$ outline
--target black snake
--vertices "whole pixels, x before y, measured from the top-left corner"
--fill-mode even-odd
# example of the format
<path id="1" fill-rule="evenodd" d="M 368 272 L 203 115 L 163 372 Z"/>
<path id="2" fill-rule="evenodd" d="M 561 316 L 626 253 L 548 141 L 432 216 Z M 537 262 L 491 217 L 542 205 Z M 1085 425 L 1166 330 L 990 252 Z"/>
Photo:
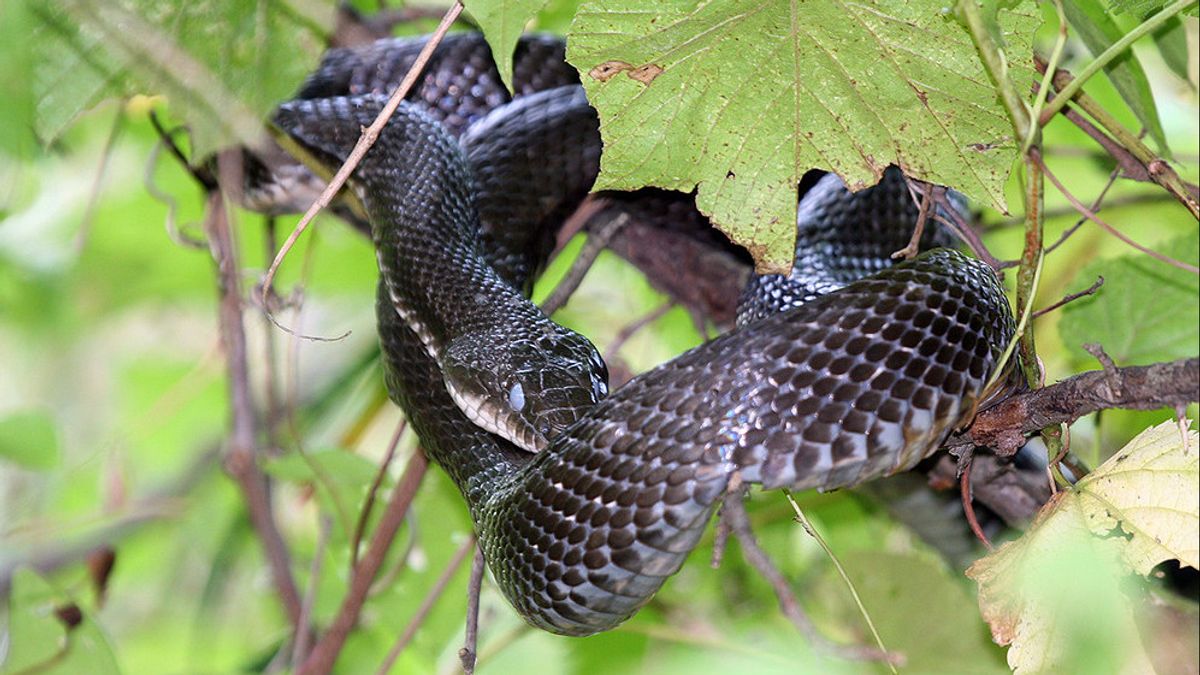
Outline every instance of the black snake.
<path id="1" fill-rule="evenodd" d="M 509 99 L 478 84 L 480 68 L 459 66 L 445 55 L 479 49 L 479 38 L 459 35 L 441 47 L 416 96 L 427 104 L 402 104 L 350 182 L 367 210 L 381 270 L 377 308 L 389 393 L 406 412 L 429 457 L 447 471 L 465 496 L 494 580 L 528 622 L 559 634 L 585 635 L 612 628 L 642 607 L 691 552 L 735 474 L 766 487 L 835 489 L 910 468 L 930 453 L 977 405 L 1014 328 L 1007 301 L 991 269 L 951 249 L 935 249 L 894 267 L 878 261 L 907 240 L 907 229 L 881 237 L 848 229 L 864 202 L 830 179 L 809 193 L 801 207 L 801 263 L 792 280 L 772 279 L 739 328 L 605 393 L 603 367 L 587 339 L 551 323 L 519 291 L 536 268 L 546 239 L 533 227 L 558 217 L 595 169 L 582 170 L 564 186 L 533 184 L 531 197 L 517 195 L 516 219 L 485 197 L 505 181 L 504 172 L 488 177 L 486 166 L 504 166 L 550 177 L 557 171 L 550 158 L 510 151 L 524 143 L 553 151 L 555 123 L 580 110 L 585 129 L 596 124 L 577 86 L 550 78 L 550 90 L 531 85 L 509 113 L 487 113 Z M 276 125 L 332 166 L 341 162 L 384 104 L 374 92 L 403 73 L 405 59 L 379 53 L 416 54 L 412 43 L 390 41 L 367 49 L 333 52 L 296 101 L 283 104 L 274 116 Z M 464 107 L 449 106 L 446 78 L 468 72 Z M 505 240 L 502 219 L 535 232 Z M 568 162 L 594 162 L 594 153 L 570 147 Z M 808 235 L 819 244 L 820 256 L 804 263 Z M 490 131 L 467 131 L 461 146 L 450 133 L 485 124 Z M 494 367 L 502 367 L 497 381 L 471 382 Z M 522 50 L 559 43 L 536 38 L 523 41 Z M 854 282 L 863 261 L 879 270 Z M 873 193 L 881 205 L 898 203 L 882 189 Z M 535 455 L 483 427 L 504 431 Z M 911 201 L 903 201 L 901 220 L 912 221 Z"/>

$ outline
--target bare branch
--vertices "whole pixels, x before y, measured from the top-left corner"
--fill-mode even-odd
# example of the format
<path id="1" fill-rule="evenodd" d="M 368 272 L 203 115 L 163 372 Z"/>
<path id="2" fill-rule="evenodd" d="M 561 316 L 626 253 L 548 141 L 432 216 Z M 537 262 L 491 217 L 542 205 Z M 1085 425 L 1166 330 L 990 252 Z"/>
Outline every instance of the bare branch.
<path id="1" fill-rule="evenodd" d="M 1070 423 L 1083 416 L 1103 409 L 1118 408 L 1141 410 L 1152 410 L 1200 401 L 1200 358 L 1191 358 L 1145 366 L 1134 366 L 1086 372 L 1049 386 L 1027 393 L 1011 397 L 980 413 L 966 430 L 951 437 L 945 445 L 952 447 L 971 445 L 987 446 L 1005 457 L 1014 453 L 1025 443 L 1025 435 L 1052 425 Z"/>
<path id="2" fill-rule="evenodd" d="M 1132 240 L 1114 227 L 1099 218 L 1093 211 L 1083 204 L 1071 193 L 1066 188 L 1048 168 L 1040 156 L 1033 154 L 1034 159 L 1041 167 L 1045 175 L 1074 207 L 1083 215 L 1126 244 L 1156 259 L 1175 267 L 1195 274 L 1200 275 L 1200 268 L 1174 259 L 1145 247 Z"/>
<path id="3" fill-rule="evenodd" d="M 226 357 L 231 411 L 231 424 L 225 468 L 241 489 L 252 524 L 265 552 L 277 593 L 288 615 L 293 629 L 298 629 L 301 612 L 300 595 L 291 571 L 291 555 L 274 519 L 269 482 L 258 465 L 257 422 L 250 384 L 248 355 L 243 320 L 243 303 L 240 284 L 240 271 L 223 196 L 219 190 L 209 192 L 206 205 L 205 231 L 216 266 L 219 296 L 218 320 L 221 344 Z M 222 167 L 234 160 L 227 151 L 218 156 Z"/>
<path id="4" fill-rule="evenodd" d="M 1096 281 L 1085 290 L 1074 293 L 1068 294 L 1058 301 L 1044 308 L 1035 311 L 1031 317 L 1037 318 L 1066 305 L 1082 297 L 1092 295 L 1104 284 L 1104 280 L 1103 276 L 1098 276 Z"/>
<path id="5" fill-rule="evenodd" d="M 486 565 L 481 546 L 477 542 L 468 584 L 467 608 L 464 645 L 458 653 L 465 675 L 473 675 L 478 654 L 477 647 L 479 612 L 482 580 Z"/>
<path id="6" fill-rule="evenodd" d="M 621 214 L 590 233 L 584 245 L 565 276 L 541 304 L 542 311 L 549 316 L 565 305 L 569 298 L 578 288 L 586 274 L 600 254 L 612 239 L 629 221 L 629 216 Z"/>

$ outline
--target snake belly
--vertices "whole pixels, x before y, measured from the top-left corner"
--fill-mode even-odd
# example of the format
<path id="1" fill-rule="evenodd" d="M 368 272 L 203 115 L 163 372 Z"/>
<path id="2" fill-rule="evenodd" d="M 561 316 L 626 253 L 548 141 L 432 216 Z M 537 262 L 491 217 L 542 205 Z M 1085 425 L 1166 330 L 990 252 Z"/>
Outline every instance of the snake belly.
<path id="1" fill-rule="evenodd" d="M 468 284 L 487 253 L 471 231 L 479 217 L 472 198 L 472 176 L 462 151 L 437 122 L 419 110 L 403 105 L 358 171 L 357 185 L 375 228 L 399 246 L 381 248 L 377 308 L 389 393 L 406 413 L 430 458 L 446 470 L 466 498 L 489 567 L 505 597 L 530 624 L 564 635 L 587 635 L 614 627 L 644 605 L 694 548 L 733 476 L 768 487 L 835 489 L 910 468 L 934 450 L 978 400 L 1015 328 L 1007 302 L 990 268 L 953 250 L 937 249 L 790 309 L 757 319 L 638 377 L 587 411 L 535 456 L 471 423 L 451 398 L 419 332 L 422 325 L 457 320 L 440 310 L 437 288 Z M 287 132 L 340 162 L 382 104 L 380 98 L 293 101 L 281 107 L 275 121 Z M 422 317 L 413 323 L 397 313 L 391 288 L 420 282 L 419 274 L 400 283 L 397 270 L 434 268 L 438 275 Z M 470 239 L 469 246 L 446 247 L 447 232 Z M 524 284 L 519 271 L 505 278 L 514 287 Z M 329 141 L 330 129 L 342 130 L 342 140 Z M 410 231 L 391 230 L 401 220 Z"/>

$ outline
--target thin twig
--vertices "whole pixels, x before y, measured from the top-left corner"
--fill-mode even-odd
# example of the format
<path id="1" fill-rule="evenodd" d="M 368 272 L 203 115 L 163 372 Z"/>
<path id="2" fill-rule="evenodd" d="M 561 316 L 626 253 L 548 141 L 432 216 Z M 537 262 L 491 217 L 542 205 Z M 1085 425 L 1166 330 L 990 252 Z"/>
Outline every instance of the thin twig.
<path id="1" fill-rule="evenodd" d="M 1034 157 L 1044 172 L 1046 177 L 1080 213 L 1109 233 L 1128 245 L 1160 261 L 1193 274 L 1200 275 L 1200 268 L 1172 258 L 1143 246 L 1134 241 L 1112 226 L 1101 219 L 1091 210 L 1070 193 L 1054 174 L 1046 166 L 1040 157 Z"/>
<path id="2" fill-rule="evenodd" d="M 481 587 L 486 564 L 483 554 L 482 546 L 477 542 L 473 558 L 471 572 L 468 583 L 467 606 L 465 626 L 464 645 L 459 651 L 458 655 L 465 675 L 473 675 L 477 659 L 477 644 Z"/>
<path id="3" fill-rule="evenodd" d="M 965 518 L 972 532 L 988 551 L 994 550 L 994 546 L 990 541 L 979 522 L 975 512 L 970 484 L 971 470 L 973 462 L 973 454 L 969 454 L 965 462 L 960 477 L 960 496 Z"/>
<path id="4" fill-rule="evenodd" d="M 826 541 L 817 531 L 793 497 L 789 490 L 783 489 L 784 495 L 795 514 L 795 522 L 801 525 L 805 532 L 817 542 L 831 562 L 846 586 L 877 645 L 880 654 L 877 658 L 884 661 L 888 666 L 889 670 L 895 675 L 897 665 L 903 665 L 905 658 L 903 654 L 898 652 L 890 652 L 885 646 L 853 583 L 846 572 L 840 561 Z"/>
<path id="5" fill-rule="evenodd" d="M 263 283 L 264 307 L 266 295 L 272 285 L 277 270 L 295 242 L 321 210 L 328 206 L 375 141 L 389 120 L 414 84 L 444 36 L 464 8 L 461 1 L 457 0 L 446 12 L 440 24 L 423 47 L 415 61 L 372 124 L 364 130 L 353 150 L 316 201 L 309 207 L 276 256 L 268 270 Z"/>
<path id="6" fill-rule="evenodd" d="M 1118 167 L 1111 172 L 1109 178 L 1097 197 L 1093 202 L 1091 209 L 1094 212 L 1098 212 L 1102 206 L 1105 198 L 1108 192 L 1115 183 L 1120 174 L 1120 168 Z M 1060 246 L 1068 239 L 1087 221 L 1087 217 L 1080 217 L 1072 226 L 1065 230 L 1057 241 L 1044 250 L 1048 254 L 1056 249 Z M 1076 212 L 1072 206 L 1070 213 Z M 1049 217 L 1048 213 L 1044 216 Z"/>
<path id="7" fill-rule="evenodd" d="M 458 549 L 426 596 L 401 635 L 389 651 L 377 672 L 380 675 L 386 675 L 391 669 L 399 655 L 404 650 L 426 618 L 465 559 L 467 554 L 475 548 L 476 541 L 474 535 L 470 535 Z"/>
<path id="8" fill-rule="evenodd" d="M 1104 280 L 1103 276 L 1098 276 L 1096 281 L 1086 289 L 1082 291 L 1068 294 L 1058 301 L 1044 308 L 1034 311 L 1032 317 L 1036 319 L 1082 297 L 1092 295 L 1104 284 Z"/>
<path id="9" fill-rule="evenodd" d="M 1189 211 L 1193 218 L 1200 219 L 1200 187 L 1182 180 L 1172 167 L 1159 157 L 1144 144 L 1140 137 L 1127 129 L 1101 105 L 1079 89 L 1071 101 L 1098 123 L 1112 138 L 1113 143 L 1106 143 L 1089 132 L 1117 161 L 1125 170 L 1125 174 L 1137 180 L 1150 180 L 1163 188 Z M 1054 77 L 1054 84 L 1060 91 L 1072 86 L 1074 79 L 1069 72 L 1059 68 Z M 1069 113 L 1063 113 L 1087 133 L 1087 125 L 1079 124 L 1081 119 Z M 1044 68 L 1044 64 L 1035 59 L 1035 65 Z M 1120 151 L 1114 151 L 1114 145 L 1121 147 Z M 1135 163 L 1140 165 L 1140 170 L 1133 167 Z"/>
<path id="10" fill-rule="evenodd" d="M 930 208 L 933 202 L 934 185 L 925 181 L 921 198 L 917 200 L 912 179 L 905 177 L 908 188 L 918 205 L 919 210 L 917 220 L 915 224 L 909 241 L 905 247 L 891 253 L 891 259 L 910 259 L 916 256 L 920 250 L 920 240 L 923 234 L 930 212 Z"/>
<path id="11" fill-rule="evenodd" d="M 541 304 L 542 311 L 548 316 L 553 314 L 564 305 L 579 286 L 589 270 L 608 243 L 629 221 L 628 215 L 623 213 L 605 223 L 595 231 L 589 234 L 585 243 L 566 274 Z"/>
<path id="12" fill-rule="evenodd" d="M 216 266 L 219 296 L 218 320 L 221 344 L 226 356 L 231 415 L 229 446 L 225 461 L 226 470 L 240 486 L 252 524 L 263 547 L 270 567 L 276 590 L 294 629 L 299 626 L 301 607 L 300 595 L 291 571 L 291 555 L 275 521 L 272 507 L 269 481 L 258 466 L 257 423 L 249 378 L 249 364 L 243 318 L 239 266 L 223 195 L 217 190 L 209 193 L 206 205 L 205 230 Z M 226 151 L 218 160 L 225 163 L 231 159 Z"/>
<path id="13" fill-rule="evenodd" d="M 150 154 L 146 162 L 143 175 L 143 185 L 147 193 L 154 199 L 167 206 L 167 214 L 165 218 L 165 229 L 171 241 L 181 246 L 197 250 L 203 250 L 207 248 L 207 244 L 203 240 L 184 233 L 178 226 L 177 222 L 178 202 L 173 196 L 158 188 L 154 175 L 162 149 L 171 147 L 173 143 L 168 136 L 163 135 L 151 149 Z"/>
<path id="14" fill-rule="evenodd" d="M 873 647 L 840 645 L 829 641 L 816 627 L 804 611 L 786 579 L 758 544 L 739 494 L 728 494 L 722 505 L 722 516 L 726 519 L 733 534 L 737 537 L 745 559 L 764 577 L 774 590 L 782 612 L 815 648 L 831 655 L 850 660 L 889 661 L 893 655 Z"/>
<path id="15" fill-rule="evenodd" d="M 357 567 L 361 542 L 375 502 L 377 493 L 387 473 L 406 426 L 406 419 L 401 419 L 398 424 L 366 496 L 365 501 L 355 525 L 351 541 L 350 553 L 351 559 L 351 572 Z"/>
<path id="16" fill-rule="evenodd" d="M 350 585 L 334 620 L 303 663 L 296 671 L 298 675 L 316 675 L 330 672 L 348 636 L 356 624 L 374 579 L 386 557 L 396 533 L 403 522 L 428 466 L 428 461 L 419 447 L 409 461 L 404 473 L 393 488 L 388 505 L 376 529 L 366 552 L 355 569 L 350 581 Z"/>
<path id="17" fill-rule="evenodd" d="M 626 342 L 638 332 L 663 316 L 676 305 L 675 300 L 669 300 L 636 320 L 626 325 L 620 329 L 612 341 L 607 347 L 604 356 L 605 361 L 610 361 L 615 358 Z"/>

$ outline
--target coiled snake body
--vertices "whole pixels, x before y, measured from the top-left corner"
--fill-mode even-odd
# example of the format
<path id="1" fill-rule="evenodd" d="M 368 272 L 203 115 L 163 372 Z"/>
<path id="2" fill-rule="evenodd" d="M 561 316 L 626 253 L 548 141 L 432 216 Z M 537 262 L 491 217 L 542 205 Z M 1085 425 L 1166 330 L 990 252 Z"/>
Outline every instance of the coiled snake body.
<path id="1" fill-rule="evenodd" d="M 489 567 L 506 597 L 529 623 L 561 634 L 586 635 L 613 627 L 641 608 L 691 552 L 734 475 L 767 488 L 832 489 L 908 469 L 930 453 L 977 403 L 1014 329 L 1007 301 L 990 268 L 949 249 L 937 249 L 780 312 L 756 319 L 628 382 L 605 399 L 589 342 L 551 323 L 518 292 L 531 265 L 493 271 L 498 256 L 481 246 L 474 179 L 464 151 L 421 106 L 402 104 L 351 180 L 369 214 L 381 270 L 377 307 L 389 391 L 409 417 L 429 457 L 447 471 L 467 499 Z M 460 337 L 507 353 L 541 341 L 549 342 L 547 359 L 569 389 L 571 377 L 599 403 L 560 410 L 532 454 L 471 420 L 440 362 Z M 367 95 L 292 101 L 279 107 L 275 124 L 334 165 L 342 160 L 384 104 L 381 98 Z M 539 393 L 525 386 L 517 402 L 507 381 L 497 387 L 517 412 Z"/>

